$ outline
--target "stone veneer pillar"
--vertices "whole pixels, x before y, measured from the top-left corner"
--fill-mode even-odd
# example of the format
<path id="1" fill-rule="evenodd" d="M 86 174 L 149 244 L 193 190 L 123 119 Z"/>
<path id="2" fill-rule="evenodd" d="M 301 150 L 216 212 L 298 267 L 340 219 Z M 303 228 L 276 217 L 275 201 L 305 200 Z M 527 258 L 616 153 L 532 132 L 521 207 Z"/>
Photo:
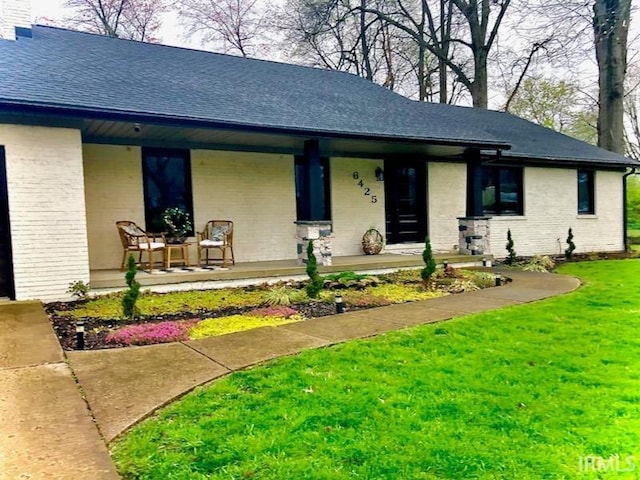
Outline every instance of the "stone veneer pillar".
<path id="1" fill-rule="evenodd" d="M 308 260 L 307 255 L 307 248 L 309 240 L 313 240 L 314 246 L 314 253 L 319 265 L 328 266 L 332 265 L 332 250 L 331 245 L 332 221 L 296 221 L 297 250 L 298 264 L 306 264 Z"/>
<path id="2" fill-rule="evenodd" d="M 468 217 L 458 217 L 459 225 L 459 253 L 467 255 L 486 255 L 490 254 L 490 217 L 484 216 L 470 216 Z"/>

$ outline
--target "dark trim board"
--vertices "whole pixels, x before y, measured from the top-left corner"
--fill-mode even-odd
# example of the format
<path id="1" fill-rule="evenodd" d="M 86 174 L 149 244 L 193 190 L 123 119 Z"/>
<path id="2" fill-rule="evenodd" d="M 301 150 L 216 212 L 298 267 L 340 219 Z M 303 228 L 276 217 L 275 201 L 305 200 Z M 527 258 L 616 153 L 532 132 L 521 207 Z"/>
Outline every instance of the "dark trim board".
<path id="1" fill-rule="evenodd" d="M 0 297 L 7 297 L 11 299 L 15 299 L 15 287 L 12 254 L 12 242 L 10 224 L 10 217 L 8 197 L 8 188 L 6 170 L 6 159 L 4 146 L 0 146 Z"/>

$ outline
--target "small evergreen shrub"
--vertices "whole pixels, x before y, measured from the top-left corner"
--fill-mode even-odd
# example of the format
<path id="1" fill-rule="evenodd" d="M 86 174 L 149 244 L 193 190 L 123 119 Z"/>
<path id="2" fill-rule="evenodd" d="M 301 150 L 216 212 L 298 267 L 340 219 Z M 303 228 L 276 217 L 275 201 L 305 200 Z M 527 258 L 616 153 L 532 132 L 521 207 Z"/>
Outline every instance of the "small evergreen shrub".
<path id="1" fill-rule="evenodd" d="M 573 237 L 572 228 L 569 228 L 568 232 L 568 236 L 565 242 L 569 245 L 565 251 L 565 257 L 567 260 L 571 260 L 572 258 L 573 253 L 576 248 L 576 246 L 573 241 L 574 235 Z"/>
<path id="2" fill-rule="evenodd" d="M 125 280 L 128 288 L 124 293 L 122 300 L 122 308 L 123 316 L 127 318 L 133 318 L 137 313 L 136 303 L 139 297 L 141 285 L 135 279 L 137 271 L 136 264 L 134 257 L 131 254 L 128 259 L 128 269 L 125 275 Z"/>
<path id="3" fill-rule="evenodd" d="M 309 240 L 307 248 L 307 257 L 308 259 L 306 268 L 306 272 L 310 279 L 306 289 L 307 295 L 311 298 L 317 298 L 324 285 L 324 279 L 319 275 L 317 265 L 317 259 L 313 252 L 314 248 L 313 241 Z"/>
<path id="4" fill-rule="evenodd" d="M 505 247 L 508 253 L 508 255 L 504 262 L 508 264 L 508 265 L 512 265 L 515 263 L 516 259 L 516 252 L 514 249 L 514 243 L 512 237 L 512 235 L 510 229 L 508 229 L 507 234 L 507 242 Z"/>
<path id="5" fill-rule="evenodd" d="M 425 240 L 425 248 L 423 252 L 423 259 L 425 266 L 421 271 L 421 277 L 424 282 L 428 282 L 431 277 L 436 270 L 436 262 L 433 256 L 432 249 L 428 236 Z"/>
<path id="6" fill-rule="evenodd" d="M 86 283 L 79 279 L 78 281 L 70 283 L 67 292 L 78 299 L 83 300 L 87 299 L 90 288 L 90 284 Z"/>

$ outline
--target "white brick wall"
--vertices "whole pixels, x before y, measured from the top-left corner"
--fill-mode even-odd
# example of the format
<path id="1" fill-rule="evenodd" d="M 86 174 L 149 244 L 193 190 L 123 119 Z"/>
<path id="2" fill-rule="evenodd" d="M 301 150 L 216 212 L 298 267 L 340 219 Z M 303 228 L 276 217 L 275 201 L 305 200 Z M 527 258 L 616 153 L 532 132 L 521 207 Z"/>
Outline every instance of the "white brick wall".
<path id="1" fill-rule="evenodd" d="M 144 229 L 145 223 L 141 155 L 141 149 L 137 147 L 84 144 L 83 148 L 89 251 L 90 268 L 94 270 L 119 268 L 123 252 L 115 224 L 117 220 L 130 220 L 136 222 Z"/>
<path id="2" fill-rule="evenodd" d="M 495 216 L 491 221 L 491 251 L 495 257 L 503 257 L 507 254 L 505 249 L 507 229 L 511 229 L 517 255 L 554 254 L 563 253 L 567 246 L 565 242 L 569 226 L 573 229 L 576 252 L 607 251 L 623 251 L 622 208 L 622 173 L 599 171 L 595 172 L 595 192 L 596 202 L 595 215 L 577 215 L 577 172 L 573 169 L 541 168 L 527 167 L 524 171 L 524 217 Z"/>
<path id="3" fill-rule="evenodd" d="M 15 27 L 30 27 L 31 23 L 31 0 L 0 0 L 0 38 L 11 40 L 15 40 Z"/>
<path id="4" fill-rule="evenodd" d="M 235 222 L 234 251 L 237 261 L 243 262 L 263 260 L 296 259 L 295 220 L 295 190 L 293 156 L 201 150 L 191 150 L 191 162 L 195 229 L 200 231 L 209 219 L 228 219 Z M 145 227 L 141 153 L 140 147 L 100 145 L 84 145 L 90 261 L 91 269 L 119 269 L 122 253 L 122 249 L 115 225 L 116 220 L 131 220 Z M 197 249 L 192 245 L 190 253 L 192 262 L 196 263 Z"/>
<path id="5" fill-rule="evenodd" d="M 363 253 L 361 245 L 362 237 L 369 228 L 376 228 L 385 236 L 385 213 L 384 182 L 376 182 L 375 171 L 377 167 L 383 168 L 383 161 L 379 160 L 344 158 L 331 158 L 330 168 L 331 184 L 331 203 L 333 224 L 332 247 L 334 256 L 358 255 Z M 359 179 L 355 180 L 353 176 L 354 171 L 359 173 Z M 363 180 L 363 188 L 358 185 L 359 180 Z M 365 188 L 369 188 L 369 195 L 365 195 Z M 371 203 L 374 195 L 378 202 Z"/>
<path id="6" fill-rule="evenodd" d="M 200 230 L 208 220 L 225 219 L 234 221 L 234 250 L 237 261 L 243 262 L 269 260 L 295 259 L 297 255 L 295 233 L 296 208 L 294 166 L 293 155 L 283 155 L 202 150 L 192 150 L 191 155 L 195 227 Z"/>
<path id="7" fill-rule="evenodd" d="M 428 167 L 427 179 L 428 183 L 428 229 L 432 248 L 437 251 L 450 251 L 459 243 L 458 232 L 458 217 L 464 216 L 466 212 L 466 192 L 467 184 L 466 180 L 467 170 L 466 164 L 458 163 L 429 162 Z"/>
<path id="8" fill-rule="evenodd" d="M 9 125 L 0 125 L 0 145 L 5 145 L 6 155 L 16 299 L 55 299 L 65 296 L 69 283 L 76 280 L 89 281 L 89 275 L 81 139 L 79 130 Z"/>

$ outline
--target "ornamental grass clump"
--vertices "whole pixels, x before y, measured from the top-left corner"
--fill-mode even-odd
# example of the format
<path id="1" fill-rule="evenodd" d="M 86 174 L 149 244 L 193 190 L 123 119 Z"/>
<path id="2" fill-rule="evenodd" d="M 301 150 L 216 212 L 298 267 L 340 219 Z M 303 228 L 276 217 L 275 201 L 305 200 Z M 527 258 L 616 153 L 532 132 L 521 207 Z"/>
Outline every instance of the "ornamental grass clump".
<path id="1" fill-rule="evenodd" d="M 198 321 L 195 320 L 191 321 L 170 321 L 158 323 L 152 323 L 132 325 L 121 328 L 105 337 L 107 343 L 127 346 L 136 345 L 146 345 L 172 342 L 185 341 L 189 339 L 189 331 Z"/>

